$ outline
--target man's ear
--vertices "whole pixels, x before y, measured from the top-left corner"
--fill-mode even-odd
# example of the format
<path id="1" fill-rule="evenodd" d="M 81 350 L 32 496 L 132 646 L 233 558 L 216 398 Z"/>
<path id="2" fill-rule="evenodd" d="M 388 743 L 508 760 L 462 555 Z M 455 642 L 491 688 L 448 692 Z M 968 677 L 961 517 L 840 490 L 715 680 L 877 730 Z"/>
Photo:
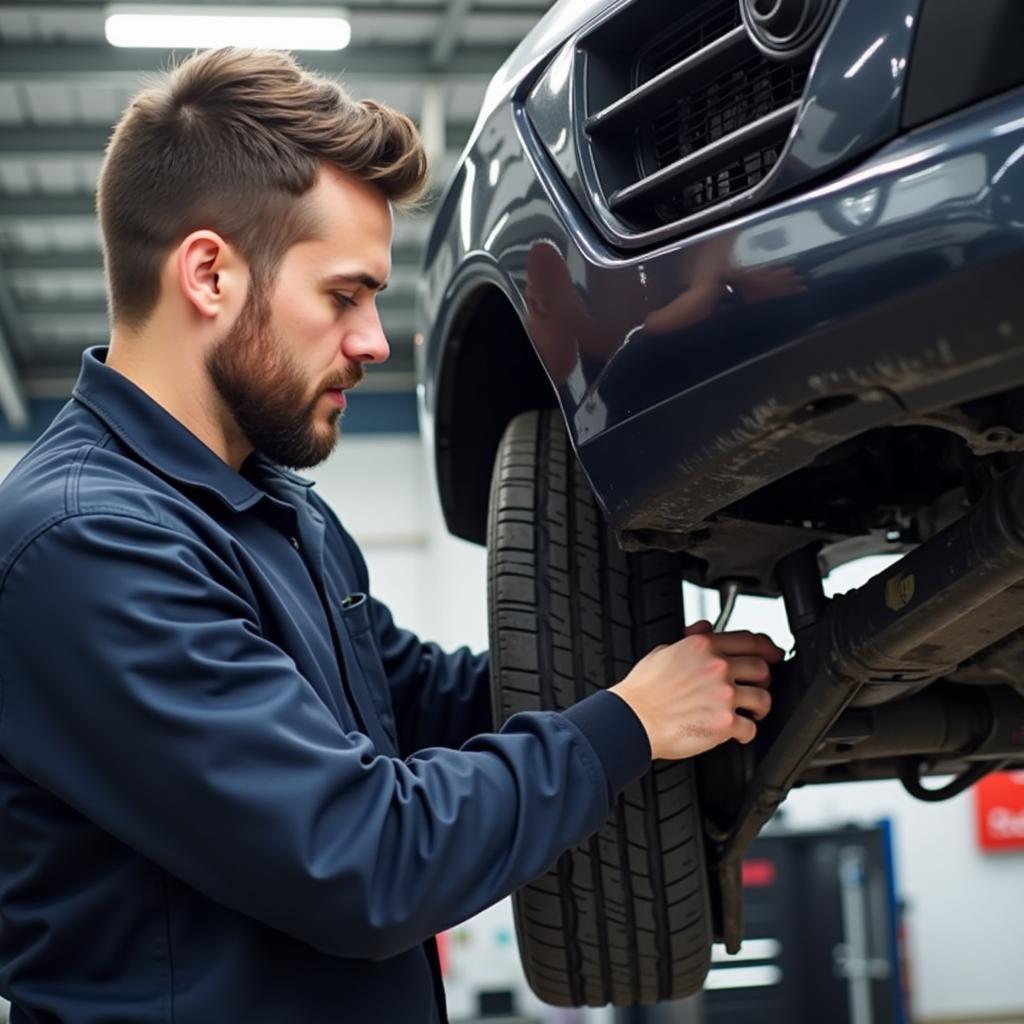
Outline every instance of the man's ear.
<path id="1" fill-rule="evenodd" d="M 204 229 L 190 233 L 176 249 L 174 260 L 178 289 L 190 307 L 204 319 L 221 317 L 234 318 L 243 306 L 248 282 L 247 267 L 232 247 L 216 232 Z"/>

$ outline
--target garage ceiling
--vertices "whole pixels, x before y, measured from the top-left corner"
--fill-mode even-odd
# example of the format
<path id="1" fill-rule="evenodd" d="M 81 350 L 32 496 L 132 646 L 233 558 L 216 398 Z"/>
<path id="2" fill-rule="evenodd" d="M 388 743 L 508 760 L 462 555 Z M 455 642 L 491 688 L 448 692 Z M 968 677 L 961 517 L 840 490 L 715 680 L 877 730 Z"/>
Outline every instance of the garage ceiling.
<path id="1" fill-rule="evenodd" d="M 94 193 L 104 148 L 111 128 L 146 75 L 168 65 L 169 50 L 112 48 L 104 38 L 105 5 L 91 0 L 0 0 L 0 431 L 8 436 L 32 432 L 34 406 L 67 398 L 76 378 L 82 349 L 108 339 L 98 225 L 94 213 Z M 467 139 L 490 76 L 550 5 L 550 0 L 349 0 L 343 3 L 352 26 L 352 43 L 340 52 L 297 52 L 302 65 L 339 77 L 355 97 L 375 97 L 407 113 L 421 125 L 433 165 L 432 194 L 436 196 Z M 407 396 L 413 392 L 413 300 L 422 248 L 430 220 L 430 206 L 416 215 L 400 215 L 396 224 L 392 285 L 378 303 L 393 352 L 389 363 L 367 376 L 365 388 Z M 251 0 L 218 0 L 217 6 L 253 7 Z"/>

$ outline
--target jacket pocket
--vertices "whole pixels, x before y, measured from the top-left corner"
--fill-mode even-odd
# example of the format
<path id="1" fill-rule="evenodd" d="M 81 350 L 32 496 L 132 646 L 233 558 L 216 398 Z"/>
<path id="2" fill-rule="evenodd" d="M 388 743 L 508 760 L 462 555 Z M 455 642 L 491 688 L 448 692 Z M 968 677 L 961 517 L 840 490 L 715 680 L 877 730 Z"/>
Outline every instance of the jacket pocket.
<path id="1" fill-rule="evenodd" d="M 369 614 L 369 601 L 366 593 L 356 592 L 343 597 L 338 603 L 341 617 L 349 636 L 353 638 L 361 633 L 369 631 L 371 624 Z"/>
<path id="2" fill-rule="evenodd" d="M 345 629 L 358 664 L 351 666 L 350 672 L 361 672 L 381 724 L 397 752 L 398 746 L 396 726 L 387 677 L 371 626 L 369 597 L 365 594 L 357 592 L 342 598 L 338 605 L 340 618 Z M 355 679 L 350 679 L 350 685 L 357 685 Z"/>

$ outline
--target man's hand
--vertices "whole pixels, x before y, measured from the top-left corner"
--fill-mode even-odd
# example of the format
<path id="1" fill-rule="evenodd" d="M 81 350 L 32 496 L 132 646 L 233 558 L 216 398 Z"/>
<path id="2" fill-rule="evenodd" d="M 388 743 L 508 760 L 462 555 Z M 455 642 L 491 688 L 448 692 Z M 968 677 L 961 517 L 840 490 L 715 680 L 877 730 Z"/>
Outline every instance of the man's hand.
<path id="1" fill-rule="evenodd" d="M 756 736 L 756 723 L 770 711 L 770 665 L 780 663 L 785 654 L 765 635 L 742 631 L 713 634 L 710 623 L 703 621 L 686 628 L 683 639 L 673 644 L 660 646 L 641 659 L 623 681 L 609 689 L 631 706 L 646 730 L 654 759 L 680 759 L 695 756 L 731 738 L 747 744 Z M 742 709 L 751 713 L 753 719 L 736 713 Z"/>

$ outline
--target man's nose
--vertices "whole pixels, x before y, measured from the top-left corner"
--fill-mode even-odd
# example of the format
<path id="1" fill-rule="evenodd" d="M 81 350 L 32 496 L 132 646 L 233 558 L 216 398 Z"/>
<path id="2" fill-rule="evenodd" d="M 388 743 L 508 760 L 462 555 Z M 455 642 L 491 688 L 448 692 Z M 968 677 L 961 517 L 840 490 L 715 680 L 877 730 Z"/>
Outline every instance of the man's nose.
<path id="1" fill-rule="evenodd" d="M 374 305 L 367 312 L 361 322 L 346 334 L 343 344 L 343 351 L 347 358 L 361 362 L 382 363 L 387 360 L 390 354 L 390 348 L 382 326 L 379 313 Z"/>

